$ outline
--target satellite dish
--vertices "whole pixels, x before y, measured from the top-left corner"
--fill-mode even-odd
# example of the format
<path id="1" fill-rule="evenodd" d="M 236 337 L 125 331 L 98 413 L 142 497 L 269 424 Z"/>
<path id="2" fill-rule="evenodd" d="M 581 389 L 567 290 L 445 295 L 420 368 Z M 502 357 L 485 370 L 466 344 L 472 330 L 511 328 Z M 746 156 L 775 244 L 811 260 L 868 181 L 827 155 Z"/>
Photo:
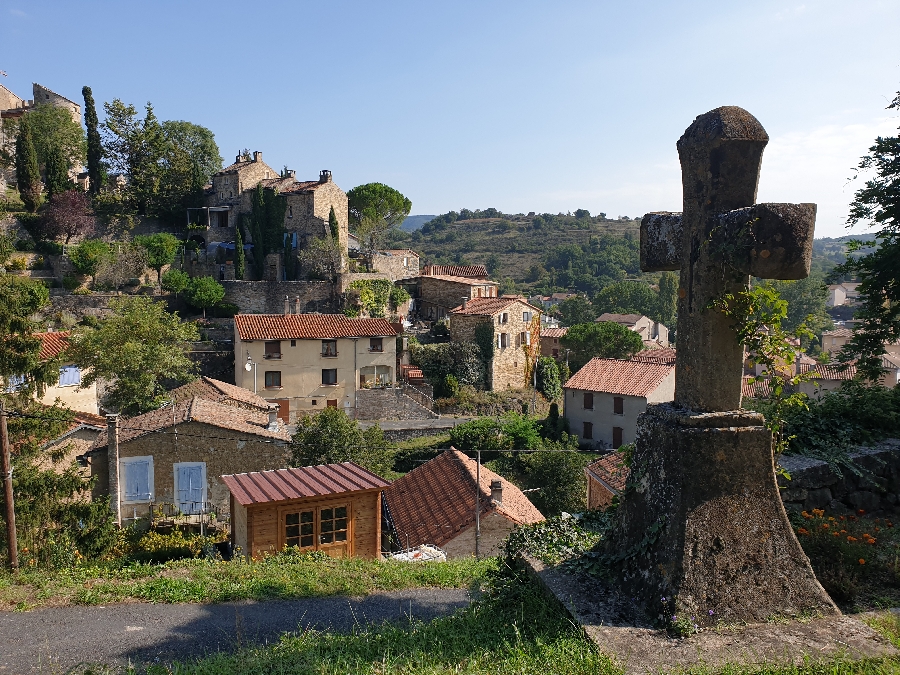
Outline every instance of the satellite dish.
<path id="1" fill-rule="evenodd" d="M 250 362 L 246 362 L 244 367 L 247 372 L 250 372 L 252 368 L 252 366 Z"/>

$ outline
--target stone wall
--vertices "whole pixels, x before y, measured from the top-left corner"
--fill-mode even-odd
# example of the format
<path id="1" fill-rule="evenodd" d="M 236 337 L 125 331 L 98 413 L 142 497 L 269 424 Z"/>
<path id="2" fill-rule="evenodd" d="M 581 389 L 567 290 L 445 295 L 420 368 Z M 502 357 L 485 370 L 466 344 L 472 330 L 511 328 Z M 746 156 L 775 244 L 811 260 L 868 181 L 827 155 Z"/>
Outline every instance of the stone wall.
<path id="1" fill-rule="evenodd" d="M 372 260 L 372 266 L 375 271 L 385 274 L 393 281 L 415 277 L 419 275 L 419 257 L 413 250 L 389 250 L 387 251 L 377 251 Z"/>
<path id="2" fill-rule="evenodd" d="M 361 420 L 418 420 L 437 419 L 439 415 L 422 406 L 412 399 L 404 394 L 400 388 L 378 388 L 376 389 L 359 389 L 356 394 L 357 408 L 357 418 Z"/>
<path id="3" fill-rule="evenodd" d="M 112 293 L 93 293 L 89 295 L 74 295 L 62 289 L 51 289 L 50 298 L 51 307 L 48 313 L 55 314 L 59 312 L 66 311 L 78 317 L 89 315 L 96 317 L 103 317 L 109 314 L 109 304 L 111 300 L 128 296 Z"/>
<path id="4" fill-rule="evenodd" d="M 296 311 L 294 307 L 296 297 L 300 298 L 300 313 L 317 312 L 327 313 L 335 311 L 334 285 L 326 281 L 269 281 L 263 282 L 227 280 L 221 282 L 225 289 L 224 301 L 237 305 L 241 313 L 260 313 L 279 314 L 284 313 L 285 296 L 290 298 L 292 311 Z"/>
<path id="5" fill-rule="evenodd" d="M 895 510 L 900 506 L 900 439 L 888 439 L 872 447 L 861 447 L 849 455 L 864 474 L 860 477 L 847 469 L 842 470 L 842 476 L 837 475 L 826 462 L 799 456 L 782 456 L 779 463 L 791 474 L 791 481 L 779 476 L 779 485 L 784 488 L 781 493 L 785 508 L 790 511 L 810 510 L 816 508 L 824 509 L 831 515 L 845 515 L 862 509 L 868 512 Z"/>

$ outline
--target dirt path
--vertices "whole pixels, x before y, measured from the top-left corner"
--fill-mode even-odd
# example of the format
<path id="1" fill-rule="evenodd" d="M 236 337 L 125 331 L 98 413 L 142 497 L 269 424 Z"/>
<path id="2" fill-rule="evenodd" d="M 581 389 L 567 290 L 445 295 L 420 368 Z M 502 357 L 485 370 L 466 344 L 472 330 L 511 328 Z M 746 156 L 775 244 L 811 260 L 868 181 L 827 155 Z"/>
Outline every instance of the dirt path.
<path id="1" fill-rule="evenodd" d="M 240 646 L 276 642 L 282 633 L 310 627 L 346 631 L 358 624 L 376 624 L 385 621 L 408 621 L 410 616 L 426 620 L 449 614 L 470 602 L 466 589 L 412 589 L 371 595 L 361 598 L 335 597 L 281 601 L 208 604 L 111 604 L 106 606 L 50 608 L 21 613 L 0 611 L 0 673 L 60 673 L 78 664 L 122 665 L 158 661 L 182 660 L 219 651 L 232 651 Z"/>

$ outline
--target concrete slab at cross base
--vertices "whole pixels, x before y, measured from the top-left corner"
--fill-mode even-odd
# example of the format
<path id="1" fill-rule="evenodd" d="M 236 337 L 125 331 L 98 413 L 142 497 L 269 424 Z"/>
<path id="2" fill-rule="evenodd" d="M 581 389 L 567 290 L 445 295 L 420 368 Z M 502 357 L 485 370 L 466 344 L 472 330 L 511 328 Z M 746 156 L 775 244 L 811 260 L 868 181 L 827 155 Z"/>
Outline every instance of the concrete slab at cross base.
<path id="1" fill-rule="evenodd" d="M 582 627 L 586 635 L 628 675 L 658 674 L 701 666 L 714 670 L 729 664 L 743 666 L 768 664 L 783 665 L 799 665 L 806 659 L 825 661 L 841 656 L 850 659 L 875 658 L 900 654 L 885 638 L 857 619 L 845 615 L 829 616 L 803 621 L 760 623 L 706 629 L 687 639 L 672 638 L 664 631 L 622 619 L 623 602 L 616 591 L 583 574 L 571 574 L 530 559 L 524 559 L 525 567 L 552 597 L 559 601 Z"/>
<path id="2" fill-rule="evenodd" d="M 640 416 L 629 482 L 634 488 L 625 492 L 619 507 L 616 532 L 607 539 L 607 553 L 624 559 L 612 573 L 618 576 L 624 593 L 640 601 L 651 620 L 669 614 L 697 617 L 700 626 L 721 622 L 759 622 L 774 616 L 797 616 L 807 613 L 836 614 L 840 612 L 819 584 L 787 518 L 776 484 L 771 436 L 759 414 L 745 411 L 697 413 L 666 404 L 655 404 Z"/>

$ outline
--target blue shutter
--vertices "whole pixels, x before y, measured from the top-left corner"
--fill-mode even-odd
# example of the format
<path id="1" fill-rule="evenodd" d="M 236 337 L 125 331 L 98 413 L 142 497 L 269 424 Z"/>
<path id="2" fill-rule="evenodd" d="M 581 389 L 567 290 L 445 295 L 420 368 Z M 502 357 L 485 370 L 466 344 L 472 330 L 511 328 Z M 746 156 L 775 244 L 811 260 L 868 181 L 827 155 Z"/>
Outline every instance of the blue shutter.
<path id="1" fill-rule="evenodd" d="M 77 366 L 71 365 L 60 368 L 59 386 L 76 386 L 81 384 L 81 377 L 80 368 Z"/>
<path id="2" fill-rule="evenodd" d="M 203 489 L 203 473 L 201 465 L 190 465 L 186 466 L 179 466 L 177 470 L 178 492 L 179 507 L 182 513 L 188 514 L 199 513 L 202 507 Z"/>
<path id="3" fill-rule="evenodd" d="M 24 375 L 13 375 L 8 377 L 5 391 L 8 393 L 12 393 L 16 391 L 24 384 L 25 380 Z"/>
<path id="4" fill-rule="evenodd" d="M 125 501 L 150 501 L 149 468 L 149 461 L 145 460 L 129 462 L 124 465 L 125 481 Z"/>

